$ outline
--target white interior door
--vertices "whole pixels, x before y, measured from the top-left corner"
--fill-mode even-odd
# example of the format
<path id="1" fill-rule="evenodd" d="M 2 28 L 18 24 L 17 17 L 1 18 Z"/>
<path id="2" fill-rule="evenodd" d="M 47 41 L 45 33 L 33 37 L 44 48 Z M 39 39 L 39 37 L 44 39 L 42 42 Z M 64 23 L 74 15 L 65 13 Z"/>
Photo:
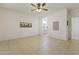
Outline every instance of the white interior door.
<path id="1" fill-rule="evenodd" d="M 79 17 L 73 17 L 72 20 L 72 39 L 78 39 L 79 41 Z"/>

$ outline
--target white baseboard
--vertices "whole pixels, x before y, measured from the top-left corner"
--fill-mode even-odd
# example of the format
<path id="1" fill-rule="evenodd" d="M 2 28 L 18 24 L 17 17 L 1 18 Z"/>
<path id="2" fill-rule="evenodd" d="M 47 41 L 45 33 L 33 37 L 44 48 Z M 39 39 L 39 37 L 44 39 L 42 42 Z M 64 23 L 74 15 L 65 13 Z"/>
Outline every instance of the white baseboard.
<path id="1" fill-rule="evenodd" d="M 66 39 L 64 40 L 65 39 L 60 39 L 55 37 L 49 36 L 50 38 L 58 40 L 62 40 L 66 41 Z"/>
<path id="2" fill-rule="evenodd" d="M 24 36 L 15 38 L 9 39 L 2 39 L 4 40 L 1 39 L 0 41 L 6 41 L 10 40 L 21 39 L 27 38 L 35 36 L 36 36 L 40 35 L 39 34 L 27 36 L 22 37 Z"/>

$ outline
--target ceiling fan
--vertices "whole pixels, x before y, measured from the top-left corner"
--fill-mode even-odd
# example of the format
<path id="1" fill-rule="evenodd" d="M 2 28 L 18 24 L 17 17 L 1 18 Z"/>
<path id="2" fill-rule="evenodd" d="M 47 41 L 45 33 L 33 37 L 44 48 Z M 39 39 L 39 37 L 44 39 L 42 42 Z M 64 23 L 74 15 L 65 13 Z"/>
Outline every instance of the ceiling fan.
<path id="1" fill-rule="evenodd" d="M 48 9 L 44 8 L 46 5 L 46 3 L 42 3 L 32 4 L 31 2 L 31 5 L 35 8 L 31 10 L 34 11 L 41 12 L 43 10 L 44 11 L 48 11 Z"/>

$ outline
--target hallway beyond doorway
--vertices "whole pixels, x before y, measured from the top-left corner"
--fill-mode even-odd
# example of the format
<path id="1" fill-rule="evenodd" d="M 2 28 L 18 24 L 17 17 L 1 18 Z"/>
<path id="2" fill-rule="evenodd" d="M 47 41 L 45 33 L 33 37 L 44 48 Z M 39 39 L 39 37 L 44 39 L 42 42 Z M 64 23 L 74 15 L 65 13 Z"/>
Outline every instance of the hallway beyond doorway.
<path id="1" fill-rule="evenodd" d="M 42 34 L 48 34 L 48 18 L 46 17 L 42 19 Z"/>

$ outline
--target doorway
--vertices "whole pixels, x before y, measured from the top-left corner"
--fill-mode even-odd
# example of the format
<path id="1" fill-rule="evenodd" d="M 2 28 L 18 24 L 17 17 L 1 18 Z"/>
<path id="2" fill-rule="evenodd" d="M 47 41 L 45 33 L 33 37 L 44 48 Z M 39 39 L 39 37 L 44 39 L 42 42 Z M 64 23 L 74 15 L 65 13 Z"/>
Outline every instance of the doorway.
<path id="1" fill-rule="evenodd" d="M 42 44 L 41 44 L 43 48 L 41 50 L 42 54 L 48 54 L 48 19 L 49 18 L 45 17 L 43 18 L 42 19 L 42 37 L 41 35 L 42 39 Z"/>
<path id="2" fill-rule="evenodd" d="M 42 34 L 46 35 L 47 33 L 48 35 L 48 18 L 46 17 L 42 19 Z"/>

